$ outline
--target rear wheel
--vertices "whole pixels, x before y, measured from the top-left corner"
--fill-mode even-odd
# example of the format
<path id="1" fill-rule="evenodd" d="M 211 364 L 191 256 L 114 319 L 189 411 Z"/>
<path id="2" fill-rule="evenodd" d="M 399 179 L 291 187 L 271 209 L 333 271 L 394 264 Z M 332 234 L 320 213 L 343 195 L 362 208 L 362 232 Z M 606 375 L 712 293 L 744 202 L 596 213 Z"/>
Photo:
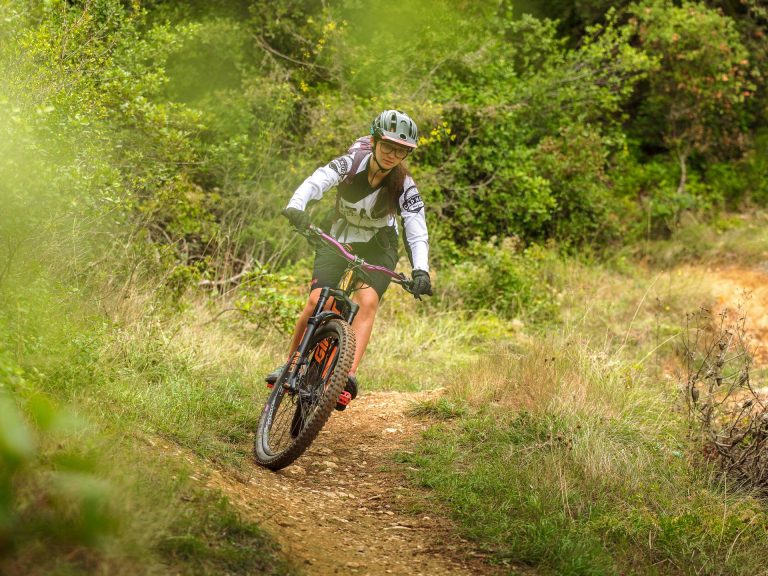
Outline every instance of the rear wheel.
<path id="1" fill-rule="evenodd" d="M 288 391 L 284 386 L 289 370 L 285 370 L 274 385 L 263 410 L 257 428 L 254 446 L 254 455 L 258 463 L 274 470 L 280 469 L 290 464 L 304 452 L 315 438 L 333 411 L 340 393 L 344 388 L 355 353 L 355 335 L 349 324 L 339 319 L 331 319 L 316 330 L 310 342 L 304 357 L 299 360 L 298 390 L 294 392 Z"/>

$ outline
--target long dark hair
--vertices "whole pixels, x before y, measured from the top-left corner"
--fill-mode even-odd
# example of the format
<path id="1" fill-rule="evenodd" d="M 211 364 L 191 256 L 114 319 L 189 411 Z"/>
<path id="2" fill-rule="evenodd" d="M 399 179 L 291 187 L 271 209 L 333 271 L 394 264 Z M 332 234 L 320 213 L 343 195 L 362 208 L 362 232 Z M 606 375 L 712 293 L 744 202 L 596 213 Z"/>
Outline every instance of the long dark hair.
<path id="1" fill-rule="evenodd" d="M 371 215 L 375 218 L 380 218 L 385 215 L 394 216 L 398 211 L 400 195 L 403 193 L 405 180 L 410 174 L 404 160 L 392 169 L 383 180 L 382 189 L 373 208 Z M 376 142 L 374 142 L 372 153 L 375 154 L 375 148 Z"/>

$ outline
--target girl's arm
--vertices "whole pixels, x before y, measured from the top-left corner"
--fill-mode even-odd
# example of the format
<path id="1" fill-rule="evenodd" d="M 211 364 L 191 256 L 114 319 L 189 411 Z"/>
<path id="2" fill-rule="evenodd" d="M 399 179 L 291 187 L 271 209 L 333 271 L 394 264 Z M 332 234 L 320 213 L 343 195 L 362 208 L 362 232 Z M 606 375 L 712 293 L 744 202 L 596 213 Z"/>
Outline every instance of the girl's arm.
<path id="1" fill-rule="evenodd" d="M 429 252 L 428 235 L 424 205 L 412 177 L 407 176 L 404 183 L 404 192 L 400 197 L 400 212 L 403 222 L 405 246 L 413 268 L 429 272 L 428 256 Z"/>
<path id="2" fill-rule="evenodd" d="M 288 203 L 287 207 L 301 210 L 305 210 L 308 203 L 314 200 L 320 200 L 325 192 L 337 185 L 343 180 L 351 168 L 353 159 L 352 155 L 345 155 L 335 159 L 325 166 L 319 168 L 300 185 L 296 190 Z"/>

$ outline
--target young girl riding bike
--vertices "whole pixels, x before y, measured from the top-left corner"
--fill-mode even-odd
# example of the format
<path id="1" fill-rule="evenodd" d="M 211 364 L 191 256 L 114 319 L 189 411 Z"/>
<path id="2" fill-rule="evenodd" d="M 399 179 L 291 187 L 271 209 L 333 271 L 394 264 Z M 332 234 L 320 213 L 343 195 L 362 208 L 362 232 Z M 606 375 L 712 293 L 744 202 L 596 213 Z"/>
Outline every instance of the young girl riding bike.
<path id="1" fill-rule="evenodd" d="M 311 221 L 306 209 L 309 201 L 320 200 L 329 189 L 337 185 L 337 218 L 330 231 L 332 237 L 350 246 L 353 252 L 370 263 L 393 269 L 397 262 L 397 238 L 399 231 L 396 215 L 400 217 L 407 252 L 412 265 L 413 293 L 416 298 L 431 294 L 428 260 L 428 235 L 423 203 L 413 180 L 404 163 L 405 158 L 418 146 L 418 129 L 413 120 L 401 110 L 386 110 L 377 116 L 370 125 L 371 138 L 359 139 L 346 154 L 319 168 L 297 188 L 283 213 L 298 230 L 306 230 Z M 356 370 L 368 344 L 379 303 L 391 280 L 383 274 L 374 274 L 369 285 L 363 286 L 355 292 L 354 299 L 360 308 L 352 324 L 357 342 L 354 358 L 345 389 L 335 408 L 342 411 L 357 394 Z M 348 263 L 326 246 L 316 249 L 309 299 L 297 322 L 291 344 L 289 357 L 297 348 L 323 287 L 336 287 Z M 268 383 L 273 384 L 282 372 L 283 365 L 265 377 Z"/>

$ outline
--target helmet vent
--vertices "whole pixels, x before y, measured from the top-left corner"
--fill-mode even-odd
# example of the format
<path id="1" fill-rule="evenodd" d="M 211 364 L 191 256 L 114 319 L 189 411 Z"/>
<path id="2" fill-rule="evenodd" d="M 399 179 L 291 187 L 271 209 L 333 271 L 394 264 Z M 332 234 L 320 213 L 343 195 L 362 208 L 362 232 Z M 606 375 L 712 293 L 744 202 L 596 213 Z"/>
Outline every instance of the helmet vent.
<path id="1" fill-rule="evenodd" d="M 410 117 L 402 111 L 396 110 L 385 110 L 372 122 L 371 129 L 371 133 L 375 138 L 379 138 L 395 140 L 403 142 L 406 147 L 415 148 L 418 146 L 418 130 L 416 125 Z"/>

